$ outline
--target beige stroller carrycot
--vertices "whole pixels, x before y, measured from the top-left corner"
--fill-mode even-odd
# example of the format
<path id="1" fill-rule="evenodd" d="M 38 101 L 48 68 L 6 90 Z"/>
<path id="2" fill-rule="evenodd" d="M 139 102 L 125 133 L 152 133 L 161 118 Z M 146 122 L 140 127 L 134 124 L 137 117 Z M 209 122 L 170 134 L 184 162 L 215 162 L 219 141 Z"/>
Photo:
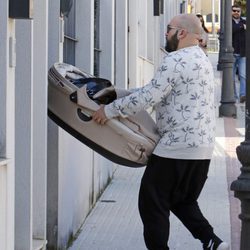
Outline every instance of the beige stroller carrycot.
<path id="1" fill-rule="evenodd" d="M 141 167 L 146 165 L 147 161 L 158 141 L 159 137 L 156 131 L 155 123 L 151 117 L 146 111 L 142 111 L 135 116 L 126 118 L 116 118 L 108 120 L 105 125 L 100 125 L 92 120 L 92 113 L 98 109 L 100 104 L 107 104 L 111 102 L 122 95 L 128 95 L 129 91 L 115 89 L 111 83 L 105 79 L 98 78 L 86 73 L 71 65 L 63 63 L 56 63 L 49 69 L 48 76 L 48 115 L 54 122 L 73 136 L 98 153 L 110 160 L 120 165 L 131 167 Z"/>

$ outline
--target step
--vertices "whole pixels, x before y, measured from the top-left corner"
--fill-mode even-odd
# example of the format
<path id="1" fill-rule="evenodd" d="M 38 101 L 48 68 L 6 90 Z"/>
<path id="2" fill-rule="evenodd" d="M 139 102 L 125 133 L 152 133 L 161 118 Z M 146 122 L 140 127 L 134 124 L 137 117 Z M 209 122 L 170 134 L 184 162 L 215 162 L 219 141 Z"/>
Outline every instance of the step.
<path id="1" fill-rule="evenodd" d="M 46 248 L 47 241 L 43 239 L 33 239 L 32 246 L 33 246 L 33 250 L 45 250 Z"/>

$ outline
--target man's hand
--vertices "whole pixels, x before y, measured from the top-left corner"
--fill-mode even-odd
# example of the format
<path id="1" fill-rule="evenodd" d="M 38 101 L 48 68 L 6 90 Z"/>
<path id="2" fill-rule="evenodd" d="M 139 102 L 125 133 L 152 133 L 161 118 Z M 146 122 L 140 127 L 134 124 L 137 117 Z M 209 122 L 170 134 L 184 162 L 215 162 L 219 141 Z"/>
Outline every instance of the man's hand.
<path id="1" fill-rule="evenodd" d="M 107 121 L 108 120 L 105 114 L 104 107 L 105 107 L 104 105 L 100 105 L 100 108 L 95 112 L 94 113 L 92 117 L 93 120 L 98 123 L 102 125 L 104 125 Z"/>

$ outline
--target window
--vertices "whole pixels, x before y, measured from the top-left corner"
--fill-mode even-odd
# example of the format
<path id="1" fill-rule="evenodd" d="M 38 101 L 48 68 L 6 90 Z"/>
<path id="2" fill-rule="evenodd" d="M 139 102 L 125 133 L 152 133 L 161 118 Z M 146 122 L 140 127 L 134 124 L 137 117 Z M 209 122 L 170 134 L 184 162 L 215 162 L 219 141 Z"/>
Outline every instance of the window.
<path id="1" fill-rule="evenodd" d="M 100 67 L 100 63 L 99 56 L 101 51 L 100 48 L 100 43 L 99 45 L 100 37 L 100 31 L 99 33 L 100 27 L 100 0 L 95 0 L 94 13 L 94 74 L 97 78 L 99 75 Z"/>
<path id="2" fill-rule="evenodd" d="M 151 0 L 147 0 L 147 1 L 143 0 L 139 0 L 138 7 L 138 12 L 139 10 L 138 17 L 138 47 L 139 55 L 149 60 L 153 60 L 153 54 L 154 46 L 153 48 L 154 42 L 154 30 L 153 9 L 153 5 Z"/>
<path id="3" fill-rule="evenodd" d="M 75 65 L 75 47 L 77 40 L 75 37 L 75 20 L 76 16 L 75 5 L 75 0 L 73 0 L 73 4 L 71 9 L 69 13 L 68 12 L 68 16 L 64 17 L 64 48 L 63 46 L 64 52 L 64 62 L 73 65 Z"/>

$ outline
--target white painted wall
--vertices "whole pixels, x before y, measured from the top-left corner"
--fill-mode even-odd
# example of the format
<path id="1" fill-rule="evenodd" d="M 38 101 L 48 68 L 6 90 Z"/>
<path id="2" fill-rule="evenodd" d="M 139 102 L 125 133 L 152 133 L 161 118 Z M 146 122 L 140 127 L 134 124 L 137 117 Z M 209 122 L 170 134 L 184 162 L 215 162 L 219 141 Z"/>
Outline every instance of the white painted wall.
<path id="1" fill-rule="evenodd" d="M 115 69 L 114 84 L 119 88 L 127 88 L 128 86 L 128 0 L 125 0 L 121 1 L 116 1 L 115 4 L 115 59 Z"/>
<path id="2" fill-rule="evenodd" d="M 102 191 L 111 177 L 113 172 L 113 164 L 94 152 L 49 120 L 48 139 L 48 240 L 49 242 L 48 247 L 54 247 L 62 249 L 66 248 L 72 235 L 75 235 L 81 225 Z M 82 0 L 76 2 L 76 37 L 78 41 L 76 45 L 76 66 L 81 69 L 89 73 L 93 73 L 94 43 L 93 21 L 94 9 L 93 1 Z M 49 24 L 49 42 L 48 46 L 49 56 L 49 66 L 58 61 L 62 58 L 61 52 L 60 39 L 58 36 L 60 33 L 58 22 L 55 17 L 59 11 L 59 2 L 50 2 L 49 15 L 50 20 L 54 21 L 51 27 Z M 110 79 L 114 78 L 113 67 L 114 56 L 109 56 L 105 59 L 113 66 L 110 68 L 105 64 L 102 73 L 106 78 Z M 103 50 L 105 56 L 110 55 L 111 45 L 106 43 Z"/>
<path id="3" fill-rule="evenodd" d="M 164 15 L 157 16 L 153 16 L 153 5 L 151 0 L 136 0 L 138 1 L 128 0 L 129 33 L 128 34 L 128 69 L 129 87 L 133 88 L 142 86 L 150 81 L 158 67 L 164 55 L 165 37 L 166 27 L 171 18 L 175 15 L 180 13 L 180 6 L 181 0 L 178 1 L 174 0 L 169 1 L 165 0 L 164 5 Z"/>
<path id="4" fill-rule="evenodd" d="M 77 37 L 78 41 L 76 44 L 76 51 L 75 55 L 76 65 L 81 69 L 91 74 L 93 74 L 94 57 L 93 50 L 94 52 L 94 35 L 93 37 L 94 31 L 94 1 L 84 0 L 80 0 L 82 1 L 76 1 L 76 39 Z"/>
<path id="5" fill-rule="evenodd" d="M 114 27 L 115 5 L 114 6 L 115 1 L 113 0 L 101 0 L 100 3 L 100 51 L 101 49 L 100 56 L 100 77 L 108 79 L 112 82 L 114 82 L 114 36 Z"/>
<path id="6" fill-rule="evenodd" d="M 0 210 L 0 245 L 1 249 L 6 249 L 6 245 L 7 243 L 6 241 L 7 237 L 6 233 L 7 219 L 5 216 L 5 215 L 7 212 L 7 171 L 7 167 L 5 163 L 4 163 L 2 159 L 0 162 L 0 203 L 1 201 Z"/>
<path id="7" fill-rule="evenodd" d="M 33 40 L 34 44 L 33 61 L 34 63 L 33 70 L 33 113 L 33 198 L 33 239 L 46 240 L 46 223 L 47 215 L 46 211 L 47 207 L 47 137 L 47 80 L 48 58 L 48 0 L 36 0 L 34 3 L 34 20 L 33 33 L 34 37 Z"/>
<path id="8" fill-rule="evenodd" d="M 13 250 L 14 248 L 14 201 L 15 167 L 14 163 L 15 157 L 15 135 L 14 131 L 15 111 L 14 107 L 15 103 L 14 92 L 15 94 L 15 80 L 14 82 L 15 74 L 15 21 L 8 18 L 8 1 L 1 2 L 0 17 L 1 28 L 0 31 L 0 44 L 1 42 L 0 50 L 0 73 L 1 77 L 0 82 L 0 112 L 1 116 L 0 121 L 0 249 Z M 12 46 L 10 51 L 10 45 Z"/>
<path id="9" fill-rule="evenodd" d="M 17 222 L 15 226 L 15 248 L 19 248 L 21 250 L 30 250 L 32 247 L 32 202 L 33 182 L 32 178 L 33 172 L 33 21 L 29 20 L 18 20 L 16 23 L 17 59 L 16 74 L 16 79 L 15 83 L 16 89 L 16 98 L 15 109 L 16 113 L 15 130 L 15 139 L 16 143 L 15 158 L 15 220 Z"/>
<path id="10" fill-rule="evenodd" d="M 57 125 L 52 121 L 48 117 L 47 121 L 48 123 L 47 132 L 47 158 L 48 161 L 47 166 L 47 229 L 46 227 L 47 232 L 48 248 L 50 247 L 57 246 L 58 242 L 58 195 L 59 191 L 58 186 L 59 186 L 58 169 L 59 159 L 58 161 L 59 147 L 59 129 Z M 60 0 L 50 0 L 48 3 L 48 67 L 49 68 L 56 62 L 61 60 L 62 56 L 62 50 L 60 32 L 60 20 L 59 16 L 60 10 Z"/>
<path id="11" fill-rule="evenodd" d="M 33 249 L 35 245 L 41 247 L 45 246 L 46 238 L 46 218 L 47 156 L 47 59 L 48 61 L 47 45 L 48 17 L 47 12 L 48 8 L 47 1 L 41 0 L 35 2 L 34 7 L 34 18 L 31 20 L 16 20 L 16 47 L 17 54 L 16 79 L 15 83 L 16 89 L 15 102 L 15 142 L 16 140 L 15 161 L 16 176 L 15 183 L 15 248 L 19 250 L 29 250 Z"/>
<path id="12" fill-rule="evenodd" d="M 147 83 L 151 80 L 161 58 L 159 43 L 160 45 L 160 18 L 153 16 L 153 5 L 151 0 L 139 0 L 135 1 L 129 0 L 129 14 L 128 12 L 129 20 L 129 27 L 128 40 L 129 44 L 128 61 L 129 64 L 128 69 L 129 69 L 128 74 L 130 84 L 129 85 L 130 88 L 140 87 Z"/>
<path id="13" fill-rule="evenodd" d="M 137 64 L 138 52 L 138 5 L 138 1 L 132 0 L 128 0 L 128 23 L 129 27 L 128 40 L 128 72 L 129 88 L 135 88 L 137 85 L 139 81 L 138 68 Z"/>
<path id="14" fill-rule="evenodd" d="M 59 164 L 58 168 L 59 176 L 58 175 L 59 180 L 58 215 L 58 248 L 66 248 L 70 235 L 76 233 L 92 205 L 93 187 L 92 188 L 93 176 L 93 151 L 67 133 L 60 129 L 59 134 Z"/>
<path id="15" fill-rule="evenodd" d="M 7 75 L 3 74 L 4 75 L 0 74 L 3 77 L 2 80 L 5 81 L 6 91 L 6 100 L 5 97 L 6 105 L 2 106 L 6 108 L 6 113 L 1 112 L 2 122 L 5 122 L 6 127 L 5 142 L 5 154 L 2 155 L 8 160 L 7 165 L 7 191 L 7 199 L 6 204 L 7 208 L 6 219 L 6 249 L 9 250 L 14 248 L 14 228 L 15 224 L 14 219 L 15 195 L 15 190 L 14 186 L 15 180 L 15 170 L 14 166 L 15 154 L 15 149 L 14 126 L 15 115 L 14 108 L 14 95 L 15 87 L 14 83 L 15 71 L 15 51 L 11 51 L 14 53 L 11 53 L 13 57 L 10 64 L 9 57 L 6 61 L 5 67 L 3 69 L 7 67 Z M 8 29 L 7 36 L 9 39 L 4 40 L 8 43 L 10 38 L 15 40 L 15 29 L 13 20 L 8 20 L 8 24 L 7 27 Z M 10 48 L 7 45 L 6 50 L 7 54 Z M 15 44 L 13 48 L 15 50 Z M 3 40 L 5 37 L 3 35 Z M 1 44 L 5 44 L 4 42 Z"/>
<path id="16" fill-rule="evenodd" d="M 15 155 L 15 244 L 15 249 L 26 250 L 30 250 L 37 246 L 44 247 L 46 240 L 46 209 L 47 147 L 47 65 L 48 54 L 47 51 L 48 9 L 47 0 L 40 0 L 35 2 L 34 7 L 34 16 L 31 20 L 16 20 L 16 48 L 17 56 L 16 60 L 17 64 L 15 73 L 16 77 L 15 82 Z"/>

